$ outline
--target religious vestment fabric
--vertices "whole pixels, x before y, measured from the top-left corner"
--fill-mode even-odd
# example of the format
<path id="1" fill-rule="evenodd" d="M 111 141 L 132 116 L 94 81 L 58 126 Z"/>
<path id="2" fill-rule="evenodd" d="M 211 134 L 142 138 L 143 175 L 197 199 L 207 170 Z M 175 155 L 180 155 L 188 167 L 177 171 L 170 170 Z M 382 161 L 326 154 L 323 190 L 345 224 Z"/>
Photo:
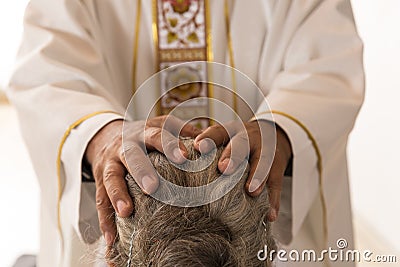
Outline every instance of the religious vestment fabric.
<path id="1" fill-rule="evenodd" d="M 260 119 L 273 119 L 288 134 L 293 150 L 292 176 L 285 176 L 279 218 L 274 224 L 275 236 L 285 250 L 322 249 L 337 248 L 337 239 L 346 239 L 348 250 L 354 247 L 346 154 L 347 139 L 364 98 L 364 78 L 362 57 L 363 45 L 357 33 L 349 0 L 310 0 L 306 1 L 272 0 L 231 1 L 209 0 L 206 6 L 209 17 L 209 43 L 207 49 L 212 49 L 213 61 L 231 65 L 234 58 L 235 67 L 246 75 L 259 86 L 270 106 L 254 106 Z M 94 254 L 92 245 L 100 236 L 95 200 L 95 184 L 82 181 L 82 159 L 87 145 L 96 132 L 110 121 L 122 118 L 134 90 L 159 69 L 154 38 L 154 1 L 141 1 L 49 0 L 32 0 L 27 7 L 24 22 L 24 33 L 15 70 L 10 80 L 8 95 L 18 111 L 22 133 L 28 148 L 41 188 L 41 217 L 39 267 L 83 267 L 96 265 L 89 258 Z M 284 262 L 282 266 L 354 266 L 354 262 L 325 262 Z M 154 102 L 161 93 L 155 89 L 140 100 L 144 103 Z M 184 37 L 195 41 L 204 37 L 199 34 Z M 169 39 L 173 43 L 181 37 L 170 34 Z M 245 96 L 251 93 L 239 87 L 239 94 Z M 201 56 L 201 51 L 192 55 Z"/>

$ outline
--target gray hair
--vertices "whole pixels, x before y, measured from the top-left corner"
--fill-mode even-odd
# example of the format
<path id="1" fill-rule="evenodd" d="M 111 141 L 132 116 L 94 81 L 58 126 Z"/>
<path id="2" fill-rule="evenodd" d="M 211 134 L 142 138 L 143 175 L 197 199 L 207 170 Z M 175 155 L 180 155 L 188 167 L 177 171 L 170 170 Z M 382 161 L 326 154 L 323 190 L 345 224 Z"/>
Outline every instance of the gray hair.
<path id="1" fill-rule="evenodd" d="M 262 262 L 257 257 L 257 253 L 266 245 L 271 250 L 276 248 L 275 242 L 271 234 L 271 226 L 266 217 L 269 208 L 268 193 L 265 188 L 259 197 L 253 198 L 247 195 L 244 189 L 245 182 L 248 174 L 248 168 L 238 184 L 224 196 L 216 201 L 199 207 L 178 207 L 165 204 L 143 193 L 130 174 L 126 177 L 130 193 L 134 201 L 135 213 L 127 219 L 116 216 L 118 238 L 106 257 L 109 264 L 117 267 L 146 266 L 168 267 L 177 266 L 222 266 L 270 266 L 270 261 Z M 217 155 L 206 169 L 196 172 L 186 172 L 172 165 L 163 154 L 156 152 L 150 152 L 149 157 L 157 172 L 170 182 L 180 186 L 193 187 L 204 185 L 213 181 L 221 175 L 217 166 L 223 147 L 217 149 Z M 193 139 L 182 139 L 189 152 L 188 159 L 193 160 L 197 159 L 201 156 L 193 147 Z"/>

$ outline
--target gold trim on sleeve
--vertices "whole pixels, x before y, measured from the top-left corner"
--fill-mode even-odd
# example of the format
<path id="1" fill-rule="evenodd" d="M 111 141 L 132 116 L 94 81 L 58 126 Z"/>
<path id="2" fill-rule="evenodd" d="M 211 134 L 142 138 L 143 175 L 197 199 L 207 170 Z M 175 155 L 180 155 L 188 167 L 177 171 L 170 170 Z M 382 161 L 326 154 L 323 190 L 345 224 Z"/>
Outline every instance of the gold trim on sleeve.
<path id="1" fill-rule="evenodd" d="M 316 153 L 317 159 L 317 168 L 319 176 L 319 191 L 320 199 L 322 207 L 323 232 L 324 236 L 324 243 L 328 248 L 328 231 L 327 212 L 326 199 L 324 194 L 322 174 L 323 174 L 322 157 L 319 147 L 316 140 L 309 129 L 299 120 L 291 115 L 277 110 L 273 110 L 271 111 L 267 111 L 256 114 L 256 116 L 260 116 L 260 115 L 272 113 L 273 114 L 281 115 L 291 120 L 304 130 L 311 142 L 314 149 Z M 255 120 L 255 117 L 251 118 Z"/>
<path id="2" fill-rule="evenodd" d="M 133 53 L 132 73 L 132 95 L 136 92 L 137 86 L 137 76 L 136 78 L 137 72 L 137 64 L 138 60 L 137 59 L 138 55 L 139 37 L 140 32 L 141 12 L 141 0 L 137 0 L 136 18 L 134 42 Z"/>
<path id="3" fill-rule="evenodd" d="M 67 139 L 73 129 L 77 127 L 82 123 L 87 120 L 97 115 L 107 113 L 120 114 L 110 110 L 105 110 L 103 111 L 98 111 L 84 116 L 73 123 L 68 127 L 63 136 L 60 142 L 58 150 L 56 163 L 57 173 L 58 185 L 57 208 L 57 225 L 60 237 L 61 243 L 61 259 L 63 258 L 64 252 L 64 237 L 62 229 L 61 218 L 61 202 L 63 187 L 62 189 L 61 168 L 61 158 L 62 150 Z"/>
<path id="4" fill-rule="evenodd" d="M 159 71 L 158 70 L 159 62 L 159 53 L 158 49 L 159 45 L 158 26 L 157 21 L 158 17 L 157 16 L 157 0 L 152 0 L 152 24 L 153 44 L 154 62 L 155 68 L 155 72 Z M 161 102 L 159 101 L 158 100 L 155 106 L 155 112 L 157 115 L 161 114 Z M 160 82 L 161 81 L 157 80 L 157 88 L 161 87 L 160 86 Z"/>
<path id="5" fill-rule="evenodd" d="M 231 74 L 233 94 L 233 108 L 236 113 L 238 113 L 237 92 L 237 88 L 235 72 L 235 64 L 233 50 L 233 46 L 232 42 L 230 26 L 229 5 L 228 0 L 225 0 L 224 5 L 225 22 L 227 39 L 228 48 L 230 65 L 232 67 Z"/>
<path id="6" fill-rule="evenodd" d="M 206 24 L 205 22 L 206 28 L 206 36 L 207 58 L 207 62 L 212 62 L 214 61 L 214 57 L 212 43 L 211 21 L 211 13 L 210 4 L 209 0 L 205 0 L 205 14 Z M 214 99 L 214 87 L 212 83 L 208 83 L 208 97 L 212 99 Z M 213 118 L 215 114 L 213 101 L 210 101 L 209 106 L 209 113 Z M 209 80 L 213 80 L 212 75 L 211 64 L 207 69 Z M 214 125 L 214 120 L 210 119 L 209 118 L 209 123 L 210 125 Z"/>
<path id="7" fill-rule="evenodd" d="M 207 61 L 209 62 L 213 62 L 214 58 L 212 43 L 211 21 L 211 15 L 210 2 L 209 0 L 205 0 L 205 6 L 206 12 L 205 10 L 206 24 L 206 34 L 207 52 Z"/>

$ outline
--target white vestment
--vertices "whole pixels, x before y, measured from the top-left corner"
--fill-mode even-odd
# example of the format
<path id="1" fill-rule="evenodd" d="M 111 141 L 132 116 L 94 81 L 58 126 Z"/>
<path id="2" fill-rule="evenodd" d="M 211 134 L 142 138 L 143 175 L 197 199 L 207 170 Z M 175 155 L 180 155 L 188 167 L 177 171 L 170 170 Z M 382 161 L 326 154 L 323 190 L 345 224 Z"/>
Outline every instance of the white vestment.
<path id="1" fill-rule="evenodd" d="M 285 177 L 279 218 L 274 227 L 277 239 L 288 249 L 327 249 L 327 245 L 336 249 L 336 239 L 345 238 L 349 248 L 353 248 L 352 223 L 346 157 L 346 143 L 364 97 L 364 77 L 362 63 L 362 43 L 357 34 L 349 0 L 306 1 L 272 0 L 230 1 L 230 21 L 235 67 L 250 77 L 263 91 L 274 114 L 275 121 L 287 134 L 291 142 L 294 155 L 292 177 Z M 23 135 L 28 147 L 41 188 L 41 231 L 39 267 L 94 266 L 84 258 L 89 254 L 86 243 L 93 243 L 100 236 L 95 205 L 95 189 L 93 183 L 82 183 L 81 163 L 86 146 L 95 133 L 108 122 L 122 117 L 132 93 L 132 67 L 137 1 L 53 0 L 32 0 L 26 10 L 24 35 L 16 67 L 11 79 L 8 94 L 18 111 Z M 155 73 L 155 49 L 152 36 L 152 1 L 143 0 L 137 59 L 137 86 Z M 223 0 L 210 0 L 212 44 L 215 62 L 229 64 Z M 282 264 L 301 266 L 327 266 L 320 262 L 288 263 Z M 324 245 L 323 212 L 327 215 L 328 243 Z M 58 219 L 59 181 L 61 186 L 60 225 Z M 353 266 L 353 263 L 331 262 L 330 266 Z M 321 158 L 322 186 L 319 179 L 318 158 Z M 157 92 L 149 92 L 150 97 L 142 101 L 152 101 Z M 59 225 L 63 233 L 63 254 L 59 230 Z M 320 191 L 327 204 L 321 203 Z M 263 114 L 263 106 L 258 111 Z M 260 115 L 269 118 L 270 114 Z"/>

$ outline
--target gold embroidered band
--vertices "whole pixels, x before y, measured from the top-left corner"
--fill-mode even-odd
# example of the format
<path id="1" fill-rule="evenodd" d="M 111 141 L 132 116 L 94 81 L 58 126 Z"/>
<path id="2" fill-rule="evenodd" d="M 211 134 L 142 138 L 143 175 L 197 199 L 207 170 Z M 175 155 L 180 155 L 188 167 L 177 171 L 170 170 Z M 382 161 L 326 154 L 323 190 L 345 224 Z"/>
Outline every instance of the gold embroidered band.
<path id="1" fill-rule="evenodd" d="M 158 104 L 158 111 L 159 115 L 168 114 L 173 110 L 173 114 L 178 117 L 185 120 L 198 117 L 191 122 L 201 129 L 209 126 L 210 108 L 206 98 L 209 97 L 211 88 L 207 83 L 193 82 L 194 81 L 203 81 L 207 80 L 208 70 L 204 61 L 211 61 L 209 50 L 209 37 L 207 16 L 208 16 L 207 0 L 155 0 L 153 5 L 155 18 L 155 39 L 157 50 L 157 61 L 158 70 L 168 69 L 162 73 L 159 86 L 161 98 Z M 193 62 L 193 64 L 182 66 L 176 66 L 178 63 Z M 174 86 L 177 84 L 182 84 L 184 85 Z"/>

